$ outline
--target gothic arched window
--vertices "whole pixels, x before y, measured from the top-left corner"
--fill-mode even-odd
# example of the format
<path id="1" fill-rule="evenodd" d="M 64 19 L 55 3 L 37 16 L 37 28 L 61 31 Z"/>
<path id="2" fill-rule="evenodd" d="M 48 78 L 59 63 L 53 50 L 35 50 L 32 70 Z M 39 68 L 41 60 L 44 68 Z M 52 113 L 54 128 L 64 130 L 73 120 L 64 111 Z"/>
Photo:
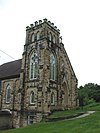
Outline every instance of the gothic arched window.
<path id="1" fill-rule="evenodd" d="M 34 79 L 38 78 L 38 57 L 37 53 L 33 52 L 33 53 L 30 59 L 30 79 Z"/>
<path id="2" fill-rule="evenodd" d="M 30 104 L 34 104 L 34 98 L 35 100 L 34 92 L 31 92 L 30 97 Z"/>
<path id="3" fill-rule="evenodd" d="M 52 41 L 52 35 L 50 31 L 49 36 L 49 40 Z"/>
<path id="4" fill-rule="evenodd" d="M 56 37 L 54 35 L 53 40 L 54 45 L 56 42 Z"/>
<path id="5" fill-rule="evenodd" d="M 32 42 L 36 41 L 35 40 L 35 37 L 33 32 L 32 37 Z"/>
<path id="6" fill-rule="evenodd" d="M 6 103 L 10 103 L 11 93 L 11 88 L 9 84 L 6 89 Z"/>
<path id="7" fill-rule="evenodd" d="M 41 39 L 40 38 L 40 34 L 38 30 L 37 35 L 37 40 Z"/>
<path id="8" fill-rule="evenodd" d="M 55 96 L 54 92 L 52 92 L 51 97 L 51 105 L 54 105 L 55 103 Z"/>
<path id="9" fill-rule="evenodd" d="M 55 57 L 51 52 L 50 57 L 50 78 L 51 80 L 55 80 L 56 78 L 56 61 Z"/>

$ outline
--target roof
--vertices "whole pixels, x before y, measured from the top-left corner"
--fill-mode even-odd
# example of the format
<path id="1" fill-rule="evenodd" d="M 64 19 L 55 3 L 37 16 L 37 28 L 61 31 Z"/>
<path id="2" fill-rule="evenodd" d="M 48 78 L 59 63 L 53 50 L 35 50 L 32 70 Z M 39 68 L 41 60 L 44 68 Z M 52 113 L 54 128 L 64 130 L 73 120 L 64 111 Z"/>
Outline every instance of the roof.
<path id="1" fill-rule="evenodd" d="M 4 64 L 0 66 L 0 79 L 5 79 L 19 77 L 20 76 L 21 68 L 21 64 L 22 60 L 20 59 L 18 60 L 17 60 L 10 62 Z"/>

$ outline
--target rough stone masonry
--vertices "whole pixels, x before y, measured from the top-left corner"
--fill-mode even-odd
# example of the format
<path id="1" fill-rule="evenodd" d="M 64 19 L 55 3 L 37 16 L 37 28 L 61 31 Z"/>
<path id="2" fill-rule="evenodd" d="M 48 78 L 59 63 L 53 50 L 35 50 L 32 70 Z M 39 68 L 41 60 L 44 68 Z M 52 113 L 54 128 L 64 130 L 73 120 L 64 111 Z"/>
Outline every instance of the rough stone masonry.
<path id="1" fill-rule="evenodd" d="M 37 122 L 39 122 L 44 118 L 49 115 L 52 110 L 66 109 L 73 108 L 77 106 L 77 84 L 78 82 L 71 64 L 66 51 L 62 42 L 62 37 L 60 37 L 60 30 L 52 23 L 46 19 L 43 20 L 39 20 L 37 23 L 37 21 L 29 26 L 26 27 L 26 39 L 24 47 L 24 51 L 22 55 L 22 59 L 21 59 L 6 63 L 0 66 L 0 121 L 2 121 L 3 125 L 4 126 L 0 125 L 0 128 L 4 127 L 5 128 L 12 128 L 12 127 L 16 128 L 28 125 Z M 7 125 L 7 121 L 8 119 L 8 123 Z M 5 121 L 6 118 L 6 123 Z"/>

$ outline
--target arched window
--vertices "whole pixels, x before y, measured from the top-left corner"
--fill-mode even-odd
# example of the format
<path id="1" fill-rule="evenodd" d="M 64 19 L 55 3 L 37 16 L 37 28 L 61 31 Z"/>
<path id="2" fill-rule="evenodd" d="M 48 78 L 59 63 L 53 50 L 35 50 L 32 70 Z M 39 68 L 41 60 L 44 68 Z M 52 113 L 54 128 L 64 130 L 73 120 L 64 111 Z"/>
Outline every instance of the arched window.
<path id="1" fill-rule="evenodd" d="M 50 31 L 49 36 L 49 40 L 52 41 L 52 35 Z"/>
<path id="2" fill-rule="evenodd" d="M 10 103 L 11 93 L 11 88 L 9 84 L 6 89 L 6 103 Z"/>
<path id="3" fill-rule="evenodd" d="M 36 41 L 35 40 L 35 37 L 33 32 L 32 37 L 32 42 Z"/>
<path id="4" fill-rule="evenodd" d="M 54 45 L 56 42 L 56 37 L 54 35 L 53 40 Z"/>
<path id="5" fill-rule="evenodd" d="M 52 92 L 51 97 L 51 105 L 54 105 L 55 103 L 55 96 L 54 92 Z"/>
<path id="6" fill-rule="evenodd" d="M 34 93 L 35 92 L 31 92 L 30 97 L 30 104 L 34 104 L 34 98 L 35 100 Z"/>
<path id="7" fill-rule="evenodd" d="M 55 80 L 56 78 L 56 61 L 54 56 L 51 52 L 50 57 L 50 78 L 51 80 Z"/>
<path id="8" fill-rule="evenodd" d="M 36 52 L 33 52 L 33 53 L 30 59 L 30 79 L 34 79 L 38 78 L 38 56 Z"/>
<path id="9" fill-rule="evenodd" d="M 37 35 L 37 40 L 41 39 L 40 38 L 40 34 L 38 30 Z"/>

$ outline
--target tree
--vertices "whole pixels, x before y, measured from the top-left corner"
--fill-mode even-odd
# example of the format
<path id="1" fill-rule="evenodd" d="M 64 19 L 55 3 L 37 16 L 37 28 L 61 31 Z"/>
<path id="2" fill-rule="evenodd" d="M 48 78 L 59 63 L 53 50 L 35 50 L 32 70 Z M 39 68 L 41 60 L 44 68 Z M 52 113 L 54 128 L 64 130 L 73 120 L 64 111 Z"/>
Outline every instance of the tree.
<path id="1" fill-rule="evenodd" d="M 89 83 L 87 84 L 83 85 L 85 86 L 80 86 L 78 89 L 79 104 L 81 106 L 89 104 L 91 102 L 100 102 L 100 85 L 98 85 L 93 83 Z"/>

